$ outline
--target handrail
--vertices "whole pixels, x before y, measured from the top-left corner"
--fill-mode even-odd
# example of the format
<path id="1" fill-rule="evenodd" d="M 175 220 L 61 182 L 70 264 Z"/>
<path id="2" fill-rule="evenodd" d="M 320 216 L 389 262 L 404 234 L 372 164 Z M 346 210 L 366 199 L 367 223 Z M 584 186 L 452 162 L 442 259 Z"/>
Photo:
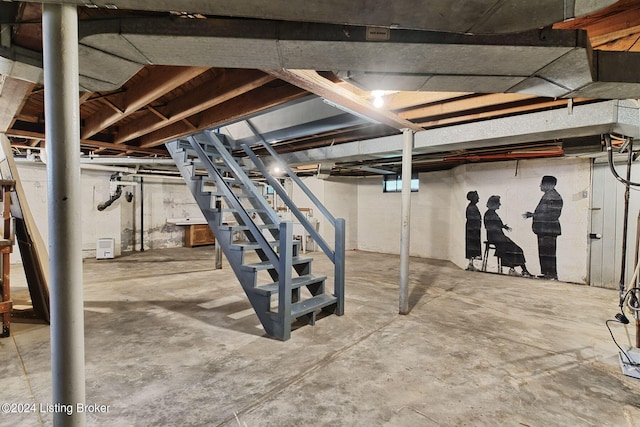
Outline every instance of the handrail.
<path id="1" fill-rule="evenodd" d="M 249 178 L 225 148 L 220 138 L 216 133 L 208 132 L 204 134 L 215 149 L 224 160 L 226 165 L 230 168 L 233 173 L 250 192 L 254 196 L 254 200 L 264 209 L 271 223 L 278 226 L 281 220 L 276 213 L 267 203 L 261 193 L 259 193 Z"/>
<path id="2" fill-rule="evenodd" d="M 205 165 L 210 174 L 212 173 L 218 187 L 224 193 L 227 200 L 238 213 L 244 223 L 249 229 L 256 241 L 264 249 L 262 249 L 269 260 L 274 266 L 279 265 L 279 257 L 253 221 L 251 220 L 249 215 L 244 208 L 233 195 L 233 193 L 211 161 L 201 146 L 193 136 L 189 136 L 188 139 L 193 148 L 202 160 L 207 159 Z"/>
<path id="3" fill-rule="evenodd" d="M 271 156 L 278 160 L 279 164 L 283 167 L 291 179 L 301 188 L 304 193 L 312 202 L 331 224 L 331 225 L 335 227 L 336 220 L 333 216 L 314 194 L 285 162 L 281 158 L 271 146 L 255 128 L 249 120 L 245 121 L 254 134 L 259 137 L 261 144 L 264 146 Z"/>
<path id="4" fill-rule="evenodd" d="M 276 179 L 269 174 L 264 164 L 246 144 L 242 144 L 242 148 L 269 183 L 299 221 L 302 226 L 306 229 L 309 234 L 320 247 L 330 260 L 334 263 L 336 258 L 334 250 L 329 245 L 326 241 L 311 224 L 308 220 L 297 207 L 286 191 Z M 295 174 L 291 170 L 291 174 Z"/>

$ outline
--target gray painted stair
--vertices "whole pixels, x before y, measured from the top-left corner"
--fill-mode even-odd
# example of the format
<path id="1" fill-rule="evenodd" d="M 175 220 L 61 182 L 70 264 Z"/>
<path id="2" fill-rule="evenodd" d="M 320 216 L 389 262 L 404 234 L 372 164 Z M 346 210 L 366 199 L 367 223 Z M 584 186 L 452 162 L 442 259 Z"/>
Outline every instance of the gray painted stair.
<path id="1" fill-rule="evenodd" d="M 291 323 L 297 319 L 305 319 L 314 325 L 317 311 L 324 311 L 342 315 L 344 309 L 343 274 L 337 279 L 333 293 L 327 293 L 325 284 L 327 277 L 310 273 L 313 259 L 299 256 L 300 242 L 292 238 L 292 223 L 280 219 L 275 211 L 266 201 L 261 192 L 240 165 L 240 161 L 231 155 L 233 143 L 222 135 L 207 131 L 169 142 L 166 146 L 205 217 L 221 248 L 244 290 L 267 334 L 282 340 L 290 339 Z M 253 163 L 258 162 L 264 180 L 274 184 L 278 181 L 270 175 L 260 160 L 251 151 Z M 290 210 L 298 217 L 304 217 L 292 201 L 287 197 L 282 199 Z M 237 225 L 222 224 L 224 213 L 233 215 Z M 312 234 L 326 253 L 326 244 L 313 228 Z M 245 260 L 248 253 L 257 253 L 259 262 Z M 196 170 L 205 167 L 208 176 L 196 175 Z M 258 274 L 266 271 L 271 281 L 259 283 L 265 279 Z M 338 252 L 331 251 L 330 258 L 334 263 Z M 237 238 L 239 232 L 246 241 L 239 242 Z M 312 225 L 307 222 L 302 224 L 310 230 Z M 342 253 L 340 261 L 342 272 L 344 262 Z M 307 290 L 304 298 L 301 289 Z M 210 190 L 213 183 L 215 191 Z"/>

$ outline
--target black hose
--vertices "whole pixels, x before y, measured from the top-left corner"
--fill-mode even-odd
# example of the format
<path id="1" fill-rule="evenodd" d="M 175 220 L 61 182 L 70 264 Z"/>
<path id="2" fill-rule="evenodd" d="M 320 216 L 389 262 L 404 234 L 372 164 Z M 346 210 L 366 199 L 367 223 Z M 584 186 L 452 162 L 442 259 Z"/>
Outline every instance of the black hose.
<path id="1" fill-rule="evenodd" d="M 98 211 L 103 211 L 114 203 L 117 199 L 121 197 L 122 193 L 122 186 L 118 185 L 114 193 L 106 202 L 102 203 L 97 206 Z M 120 176 L 118 172 L 112 174 L 110 178 L 110 182 L 115 181 L 120 181 Z"/>

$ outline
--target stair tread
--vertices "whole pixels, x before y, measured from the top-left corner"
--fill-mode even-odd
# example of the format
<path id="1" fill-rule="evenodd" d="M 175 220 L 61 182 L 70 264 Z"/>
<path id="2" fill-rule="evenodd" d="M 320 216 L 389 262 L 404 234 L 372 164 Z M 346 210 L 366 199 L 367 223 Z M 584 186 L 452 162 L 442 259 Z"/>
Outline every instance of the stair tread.
<path id="1" fill-rule="evenodd" d="M 300 287 L 324 281 L 328 277 L 324 276 L 316 276 L 311 274 L 301 276 L 292 278 L 292 289 L 300 288 Z M 274 293 L 278 293 L 279 289 L 279 285 L 278 282 L 274 282 L 268 284 L 257 286 L 256 285 L 255 290 L 259 293 L 267 295 L 267 296 Z"/>
<path id="2" fill-rule="evenodd" d="M 204 196 L 215 196 L 226 197 L 226 194 L 222 192 L 210 191 L 201 191 L 200 194 Z M 244 193 L 235 194 L 234 192 L 234 196 L 236 196 L 236 198 L 255 198 L 257 197 L 252 194 Z"/>
<path id="3" fill-rule="evenodd" d="M 301 316 L 323 308 L 328 306 L 337 302 L 337 298 L 333 295 L 329 294 L 322 294 L 300 301 L 301 302 L 292 303 L 291 308 L 291 317 L 296 318 Z"/>
<path id="4" fill-rule="evenodd" d="M 237 243 L 232 243 L 232 249 L 247 250 L 251 250 L 260 249 L 261 245 L 257 243 L 251 242 L 239 242 Z M 276 247 L 280 245 L 280 241 L 268 241 L 271 247 Z M 293 240 L 292 243 L 293 246 L 300 246 L 300 241 L 296 240 Z"/>
<path id="5" fill-rule="evenodd" d="M 249 230 L 249 227 L 245 225 L 224 225 L 220 228 L 222 229 L 226 229 L 234 231 L 242 231 Z M 280 228 L 277 225 L 273 224 L 256 224 L 257 228 L 263 230 L 272 229 L 276 229 Z"/>
<path id="6" fill-rule="evenodd" d="M 240 267 L 244 270 L 248 270 L 252 271 L 259 270 L 273 269 L 274 267 L 272 263 L 268 261 L 263 261 L 263 262 L 247 264 L 244 264 Z M 307 263 L 313 261 L 313 258 L 308 258 L 292 257 L 292 264 L 297 265 Z"/>

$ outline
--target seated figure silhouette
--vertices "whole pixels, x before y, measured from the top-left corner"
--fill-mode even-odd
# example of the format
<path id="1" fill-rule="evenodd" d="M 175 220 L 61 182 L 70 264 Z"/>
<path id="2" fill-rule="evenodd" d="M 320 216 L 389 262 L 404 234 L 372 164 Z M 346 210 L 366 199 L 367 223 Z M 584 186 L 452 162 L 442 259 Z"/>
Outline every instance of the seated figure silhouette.
<path id="1" fill-rule="evenodd" d="M 529 277 L 531 276 L 526 267 L 526 261 L 523 251 L 518 245 L 505 235 L 503 230 L 511 231 L 510 227 L 503 223 L 496 211 L 501 207 L 500 196 L 493 195 L 488 199 L 487 206 L 488 210 L 484 213 L 484 224 L 487 236 L 487 241 L 495 245 L 496 249 L 496 256 L 500 258 L 502 265 L 510 268 L 509 274 L 513 275 L 517 274 L 514 267 L 521 267 L 521 275 Z"/>

